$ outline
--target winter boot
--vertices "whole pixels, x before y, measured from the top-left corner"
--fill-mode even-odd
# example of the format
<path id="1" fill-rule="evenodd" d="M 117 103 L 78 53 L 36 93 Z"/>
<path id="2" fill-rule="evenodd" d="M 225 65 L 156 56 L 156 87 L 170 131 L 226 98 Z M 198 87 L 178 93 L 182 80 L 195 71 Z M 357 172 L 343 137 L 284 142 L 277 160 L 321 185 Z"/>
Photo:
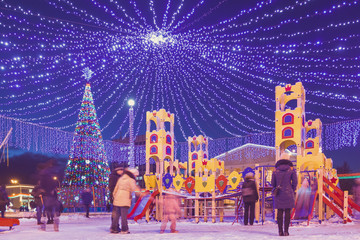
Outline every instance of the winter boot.
<path id="1" fill-rule="evenodd" d="M 54 231 L 58 232 L 59 230 L 59 221 L 60 223 L 59 217 L 55 217 L 53 221 L 54 221 Z"/>

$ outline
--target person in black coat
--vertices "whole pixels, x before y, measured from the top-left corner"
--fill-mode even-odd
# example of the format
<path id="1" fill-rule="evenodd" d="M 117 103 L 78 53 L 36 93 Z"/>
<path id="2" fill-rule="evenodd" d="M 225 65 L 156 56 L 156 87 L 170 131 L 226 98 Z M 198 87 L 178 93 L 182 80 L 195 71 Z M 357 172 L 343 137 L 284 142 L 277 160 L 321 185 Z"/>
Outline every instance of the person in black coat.
<path id="1" fill-rule="evenodd" d="M 254 173 L 250 172 L 245 175 L 245 180 L 242 186 L 242 193 L 244 204 L 244 225 L 248 225 L 249 222 L 251 226 L 252 225 L 253 225 L 255 217 L 255 204 L 258 200 L 259 198 L 257 189 L 254 177 Z M 249 215 L 249 211 L 250 209 L 250 213 Z M 250 219 L 249 217 L 250 214 Z"/>
<path id="2" fill-rule="evenodd" d="M 279 234 L 281 236 L 289 236 L 290 214 L 291 209 L 295 207 L 295 193 L 297 185 L 297 177 L 296 172 L 292 169 L 293 165 L 291 161 L 290 161 L 285 158 L 289 158 L 289 155 L 283 154 L 281 160 L 277 161 L 275 166 L 276 170 L 272 173 L 272 180 L 271 182 L 274 189 L 278 186 L 280 186 L 278 193 L 274 198 L 274 207 L 278 210 L 277 215 L 277 219 Z M 283 224 L 283 221 L 284 211 L 285 213 L 285 220 Z"/>
<path id="3" fill-rule="evenodd" d="M 124 172 L 126 166 L 124 165 L 117 164 L 114 168 L 110 175 L 109 176 L 109 182 L 108 186 L 110 194 L 110 203 L 114 202 L 113 201 L 113 192 L 115 188 L 116 184 L 118 180 L 122 175 Z"/>
<path id="4" fill-rule="evenodd" d="M 81 197 L 83 203 L 85 207 L 86 213 L 86 217 L 89 218 L 89 214 L 91 202 L 93 201 L 93 196 L 90 189 L 88 188 L 86 189 L 82 192 Z"/>
<path id="5" fill-rule="evenodd" d="M 0 206 L 1 216 L 3 219 L 5 214 L 6 208 L 6 206 L 10 205 L 10 201 L 6 192 L 6 188 L 5 185 L 1 185 L 0 188 Z"/>
<path id="6" fill-rule="evenodd" d="M 125 169 L 125 165 L 120 165 L 118 164 L 114 166 L 114 168 L 109 177 L 109 183 L 108 187 L 109 189 L 110 195 L 109 199 L 111 204 L 113 203 L 113 193 L 118 180 L 123 174 Z M 118 224 L 118 229 L 112 229 L 112 227 L 110 227 L 111 231 L 115 233 L 121 231 L 119 230 L 119 226 Z M 113 215 L 111 218 L 111 226 L 113 226 Z M 110 204 L 109 203 L 109 208 L 111 208 Z M 113 210 L 114 212 L 114 207 Z"/>
<path id="7" fill-rule="evenodd" d="M 56 174 L 57 170 L 56 161 L 52 159 L 40 166 L 39 165 L 39 170 L 40 188 L 44 190 L 44 193 L 42 194 L 44 209 L 48 218 L 47 224 L 54 224 L 54 230 L 59 232 L 59 220 L 60 212 L 59 210 L 60 206 L 59 202 L 57 198 L 57 191 L 58 183 L 53 178 Z M 42 224 L 42 230 L 45 230 L 45 224 Z"/>
<path id="8" fill-rule="evenodd" d="M 43 224 L 41 221 L 41 219 L 43 211 L 43 195 L 45 192 L 45 190 L 40 187 L 40 181 L 34 188 L 31 193 L 31 194 L 34 198 L 34 202 L 37 214 L 36 213 L 37 219 L 37 223 L 38 225 Z"/>

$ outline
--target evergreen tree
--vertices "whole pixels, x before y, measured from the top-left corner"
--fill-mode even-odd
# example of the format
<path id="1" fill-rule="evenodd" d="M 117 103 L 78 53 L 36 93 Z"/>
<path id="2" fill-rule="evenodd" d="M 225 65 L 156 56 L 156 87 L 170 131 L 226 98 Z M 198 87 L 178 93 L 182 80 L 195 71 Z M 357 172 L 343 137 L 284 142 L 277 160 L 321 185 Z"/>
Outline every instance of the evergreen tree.
<path id="1" fill-rule="evenodd" d="M 91 91 L 90 84 L 86 84 L 85 91 L 77 121 L 69 158 L 63 183 L 63 193 L 62 191 L 64 205 L 76 206 L 80 199 L 79 195 L 84 188 L 91 188 L 95 196 L 95 201 L 102 206 L 105 201 L 104 197 L 106 188 L 108 181 L 108 177 L 110 173 L 109 166 L 107 162 L 105 150 L 92 95 Z"/>

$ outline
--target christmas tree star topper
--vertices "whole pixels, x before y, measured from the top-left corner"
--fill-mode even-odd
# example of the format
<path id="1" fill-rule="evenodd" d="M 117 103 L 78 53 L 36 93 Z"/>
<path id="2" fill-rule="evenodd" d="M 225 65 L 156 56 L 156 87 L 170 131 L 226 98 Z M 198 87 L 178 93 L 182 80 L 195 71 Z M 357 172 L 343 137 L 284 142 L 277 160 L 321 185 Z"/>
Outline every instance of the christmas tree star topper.
<path id="1" fill-rule="evenodd" d="M 87 81 L 91 78 L 93 73 L 95 72 L 91 71 L 89 67 L 87 67 L 82 71 L 83 73 L 83 75 L 82 75 Z"/>

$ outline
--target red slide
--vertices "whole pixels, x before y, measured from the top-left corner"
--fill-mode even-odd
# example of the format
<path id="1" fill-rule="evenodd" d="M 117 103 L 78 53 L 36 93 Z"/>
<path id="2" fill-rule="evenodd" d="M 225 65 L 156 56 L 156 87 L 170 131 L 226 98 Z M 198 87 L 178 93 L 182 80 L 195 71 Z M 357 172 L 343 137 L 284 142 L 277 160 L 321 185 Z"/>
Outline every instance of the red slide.
<path id="1" fill-rule="evenodd" d="M 146 213 L 146 212 L 153 202 L 155 198 L 159 193 L 159 191 L 155 190 L 151 195 L 149 194 L 139 198 L 132 210 L 128 215 L 127 217 L 129 218 L 133 218 L 137 223 L 137 220 L 141 219 Z"/>

